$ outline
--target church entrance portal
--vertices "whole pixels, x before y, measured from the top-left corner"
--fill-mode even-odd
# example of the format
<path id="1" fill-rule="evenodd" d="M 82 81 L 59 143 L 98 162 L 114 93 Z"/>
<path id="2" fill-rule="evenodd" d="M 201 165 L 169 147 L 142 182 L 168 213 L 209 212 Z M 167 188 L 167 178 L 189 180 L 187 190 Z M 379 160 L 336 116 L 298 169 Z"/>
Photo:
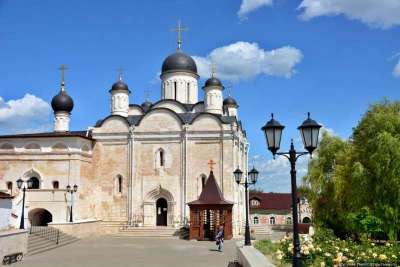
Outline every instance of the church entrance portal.
<path id="1" fill-rule="evenodd" d="M 28 215 L 28 216 L 31 226 L 47 226 L 49 222 L 52 222 L 52 215 L 48 210 L 38 208 L 40 209 L 35 209 L 30 211 Z"/>
<path id="2" fill-rule="evenodd" d="M 168 204 L 166 199 L 162 198 L 161 198 L 157 200 L 156 205 L 156 225 L 159 226 L 167 226 Z"/>

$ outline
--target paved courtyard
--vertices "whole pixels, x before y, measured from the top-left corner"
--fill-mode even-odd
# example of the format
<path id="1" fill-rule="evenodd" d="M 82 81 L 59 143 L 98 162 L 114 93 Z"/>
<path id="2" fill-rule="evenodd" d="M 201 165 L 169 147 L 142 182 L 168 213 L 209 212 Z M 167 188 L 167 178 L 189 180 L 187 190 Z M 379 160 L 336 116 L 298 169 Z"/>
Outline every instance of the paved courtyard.
<path id="1" fill-rule="evenodd" d="M 162 266 L 173 267 L 177 266 L 200 267 L 227 267 L 230 261 L 236 260 L 235 246 L 233 240 L 225 242 L 225 249 L 223 253 L 216 251 L 216 247 L 214 242 L 199 241 L 188 241 L 176 239 L 140 238 L 104 236 L 99 238 L 82 240 L 75 243 L 40 254 L 26 257 L 23 262 L 14 264 L 11 266 L 52 267 L 82 266 L 89 267 L 117 266 L 154 267 Z"/>

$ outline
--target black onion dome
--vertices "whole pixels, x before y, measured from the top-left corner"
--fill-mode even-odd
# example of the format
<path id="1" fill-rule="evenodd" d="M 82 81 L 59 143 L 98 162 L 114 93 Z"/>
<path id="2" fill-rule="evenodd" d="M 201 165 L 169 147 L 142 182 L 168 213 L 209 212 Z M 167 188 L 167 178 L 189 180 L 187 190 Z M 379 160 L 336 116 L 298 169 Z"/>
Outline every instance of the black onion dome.
<path id="1" fill-rule="evenodd" d="M 205 83 L 205 86 L 204 87 L 214 86 L 223 87 L 222 83 L 219 79 L 215 77 L 210 77 L 212 78 L 207 79 Z"/>
<path id="2" fill-rule="evenodd" d="M 141 106 L 144 110 L 148 110 L 152 105 L 153 104 L 149 101 L 147 100 L 141 104 Z"/>
<path id="3" fill-rule="evenodd" d="M 129 89 L 127 85 L 128 84 L 126 84 L 121 80 L 120 80 L 116 82 L 112 85 L 112 87 L 110 91 L 119 90 L 129 91 Z"/>
<path id="4" fill-rule="evenodd" d="M 229 96 L 223 101 L 223 105 L 226 106 L 233 106 L 238 107 L 238 105 L 236 101 L 233 97 Z"/>
<path id="5" fill-rule="evenodd" d="M 190 72 L 197 74 L 197 67 L 195 62 L 192 57 L 183 53 L 181 50 L 177 50 L 176 52 L 168 56 L 164 61 L 162 65 L 162 74 L 169 72 L 179 71 Z"/>
<path id="6" fill-rule="evenodd" d="M 51 102 L 51 105 L 54 111 L 55 112 L 60 111 L 64 111 L 69 113 L 72 111 L 74 104 L 72 98 L 63 90 L 62 90 L 55 96 L 54 96 Z"/>

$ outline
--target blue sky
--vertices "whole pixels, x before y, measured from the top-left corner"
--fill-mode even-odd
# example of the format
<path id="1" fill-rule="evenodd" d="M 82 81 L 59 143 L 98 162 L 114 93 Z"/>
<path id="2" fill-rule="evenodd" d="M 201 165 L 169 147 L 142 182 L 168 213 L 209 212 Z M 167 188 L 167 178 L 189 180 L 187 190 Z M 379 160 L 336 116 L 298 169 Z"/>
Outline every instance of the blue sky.
<path id="1" fill-rule="evenodd" d="M 183 50 L 196 58 L 203 79 L 208 75 L 207 62 L 215 61 L 218 75 L 227 83 L 233 82 L 232 94 L 240 104 L 239 115 L 245 126 L 251 146 L 251 156 L 257 156 L 256 165 L 262 172 L 258 186 L 267 191 L 290 191 L 288 164 L 281 159 L 272 161 L 260 129 L 273 111 L 277 119 L 285 126 L 282 147 L 287 149 L 290 138 L 298 139 L 297 127 L 304 119 L 309 110 L 314 118 L 340 137 L 347 138 L 370 103 L 384 99 L 399 100 L 400 66 L 399 62 L 400 42 L 400 0 L 392 0 L 203 0 L 115 1 L 0 0 L 0 133 L 10 133 L 49 130 L 52 126 L 52 115 L 48 104 L 59 89 L 59 64 L 66 64 L 70 68 L 66 74 L 66 89 L 75 101 L 71 124 L 73 130 L 85 129 L 109 114 L 109 88 L 116 79 L 119 65 L 125 69 L 124 79 L 132 91 L 130 102 L 143 103 L 146 88 L 150 90 L 150 97 L 153 102 L 160 98 L 158 75 L 163 59 L 176 49 L 176 34 L 169 31 L 180 18 L 189 31 L 183 34 Z M 300 176 L 305 172 L 307 160 L 302 160 L 299 164 Z"/>

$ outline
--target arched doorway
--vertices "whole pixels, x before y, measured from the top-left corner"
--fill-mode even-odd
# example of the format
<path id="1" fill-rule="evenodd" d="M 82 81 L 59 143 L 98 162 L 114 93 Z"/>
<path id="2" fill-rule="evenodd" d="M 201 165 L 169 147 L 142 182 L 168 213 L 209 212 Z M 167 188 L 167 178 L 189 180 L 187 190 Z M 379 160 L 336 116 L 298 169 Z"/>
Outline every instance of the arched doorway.
<path id="1" fill-rule="evenodd" d="M 39 208 L 29 211 L 28 217 L 31 225 L 32 226 L 47 226 L 49 222 L 52 222 L 52 215 L 48 210 Z"/>
<path id="2" fill-rule="evenodd" d="M 311 219 L 308 217 L 304 217 L 302 221 L 302 223 L 307 223 L 307 224 L 311 223 Z"/>
<path id="3" fill-rule="evenodd" d="M 167 200 L 163 198 L 159 198 L 156 202 L 156 225 L 159 226 L 167 226 L 168 208 L 168 204 Z"/>

